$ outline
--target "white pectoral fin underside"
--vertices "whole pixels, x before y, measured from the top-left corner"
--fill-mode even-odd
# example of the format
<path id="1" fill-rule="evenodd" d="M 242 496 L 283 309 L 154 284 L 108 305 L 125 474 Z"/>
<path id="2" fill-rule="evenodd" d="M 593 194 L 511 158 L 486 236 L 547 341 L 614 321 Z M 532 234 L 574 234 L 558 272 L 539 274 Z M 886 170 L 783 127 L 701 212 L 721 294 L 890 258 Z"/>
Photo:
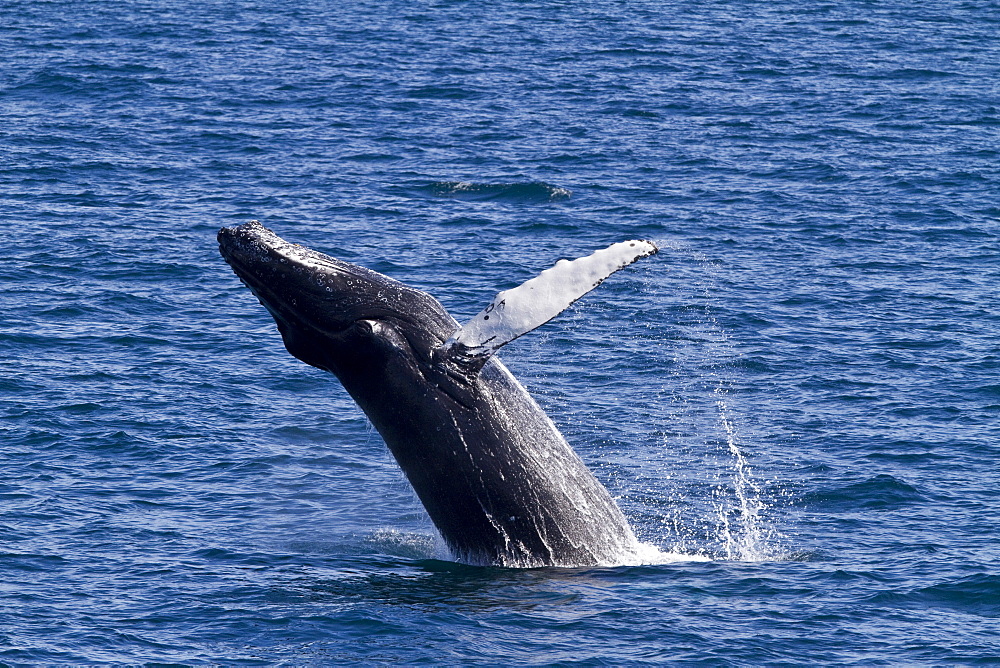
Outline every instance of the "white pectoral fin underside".
<path id="1" fill-rule="evenodd" d="M 561 260 L 555 265 L 517 287 L 500 292 L 486 308 L 461 327 L 441 348 L 442 353 L 484 359 L 507 343 L 547 322 L 597 286 L 613 273 L 640 259 L 656 253 L 658 248 L 649 241 L 630 240 L 617 243 L 584 257 L 574 260 Z"/>

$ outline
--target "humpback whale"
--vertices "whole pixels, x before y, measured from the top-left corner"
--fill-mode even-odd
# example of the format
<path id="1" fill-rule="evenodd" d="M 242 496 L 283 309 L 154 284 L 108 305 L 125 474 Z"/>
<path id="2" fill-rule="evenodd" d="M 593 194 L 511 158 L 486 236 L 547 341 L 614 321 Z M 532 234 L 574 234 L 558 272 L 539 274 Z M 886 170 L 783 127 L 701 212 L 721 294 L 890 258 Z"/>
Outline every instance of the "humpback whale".
<path id="1" fill-rule="evenodd" d="M 275 320 L 287 351 L 303 362 L 333 373 L 368 417 L 399 464 L 455 559 L 468 564 L 519 567 L 612 565 L 636 561 L 640 547 L 631 526 L 609 493 L 562 437 L 554 423 L 493 353 L 506 343 L 548 321 L 617 270 L 658 250 L 650 241 L 625 241 L 573 261 L 564 260 L 516 288 L 500 292 L 481 313 L 462 326 L 430 295 L 381 274 L 286 241 L 255 220 L 239 226 L 222 228 L 217 235 L 222 256 Z"/>

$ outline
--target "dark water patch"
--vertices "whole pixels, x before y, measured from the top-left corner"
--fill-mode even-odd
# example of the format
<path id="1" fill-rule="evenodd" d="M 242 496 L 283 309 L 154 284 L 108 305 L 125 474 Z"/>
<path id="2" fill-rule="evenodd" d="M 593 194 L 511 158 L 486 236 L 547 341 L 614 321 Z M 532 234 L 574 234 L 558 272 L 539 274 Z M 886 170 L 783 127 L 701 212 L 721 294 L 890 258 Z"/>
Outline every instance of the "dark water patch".
<path id="1" fill-rule="evenodd" d="M 774 68 L 750 67 L 742 69 L 736 69 L 735 71 L 740 75 L 751 78 L 762 77 L 784 77 L 790 74 L 788 71 Z"/>
<path id="2" fill-rule="evenodd" d="M 5 440 L 9 448 L 5 455 L 10 458 L 14 458 L 18 453 L 13 448 L 23 448 L 24 456 L 31 457 L 34 452 L 47 449 L 62 443 L 65 437 L 59 432 L 42 429 L 33 429 L 29 430 L 3 430 Z M 12 419 L 16 417 L 17 412 L 5 407 L 5 418 Z"/>
<path id="3" fill-rule="evenodd" d="M 394 162 L 404 160 L 404 157 L 396 155 L 383 153 L 361 153 L 363 154 L 348 155 L 343 157 L 342 160 L 365 163 Z"/>
<path id="4" fill-rule="evenodd" d="M 44 70 L 35 73 L 20 83 L 4 91 L 5 95 L 13 96 L 18 95 L 29 97 L 48 94 L 61 96 L 86 95 L 88 91 L 82 78 L 50 70 Z"/>
<path id="5" fill-rule="evenodd" d="M 908 419 L 913 418 L 923 419 L 944 422 L 951 422 L 964 417 L 964 411 L 960 408 L 953 406 L 903 406 L 894 408 L 889 411 L 892 415 Z"/>
<path id="6" fill-rule="evenodd" d="M 88 402 L 86 403 L 78 403 L 55 407 L 51 410 L 66 412 L 72 414 L 90 414 L 102 410 L 102 405 L 95 403 Z"/>
<path id="7" fill-rule="evenodd" d="M 160 66 L 151 66 L 136 62 L 91 62 L 71 68 L 74 71 L 93 73 L 108 73 L 126 75 L 149 74 L 166 74 L 167 70 Z"/>
<path id="8" fill-rule="evenodd" d="M 122 76 L 103 70 L 91 70 L 74 68 L 66 71 L 44 69 L 34 73 L 19 83 L 2 92 L 5 96 L 37 103 L 46 103 L 64 106 L 70 100 L 97 100 L 118 102 L 134 96 L 146 94 L 152 87 L 143 79 L 130 76 Z"/>
<path id="9" fill-rule="evenodd" d="M 0 552 L 0 563 L 5 568 L 10 568 L 14 570 L 34 572 L 49 572 L 53 569 L 60 569 L 64 567 L 68 564 L 67 560 L 59 556 L 49 555 L 14 553 Z"/>
<path id="10" fill-rule="evenodd" d="M 1000 576 L 982 573 L 957 580 L 900 593 L 896 592 L 883 592 L 870 598 L 871 603 L 888 605 L 896 607 L 920 609 L 935 608 L 943 608 L 966 614 L 992 618 L 1000 618 Z"/>
<path id="11" fill-rule="evenodd" d="M 798 181 L 805 180 L 811 183 L 842 183 L 850 180 L 848 175 L 833 165 L 813 160 L 808 160 L 784 165 L 775 169 L 756 173 L 751 175 L 761 178 Z M 774 194 L 775 197 L 781 194 Z"/>
<path id="12" fill-rule="evenodd" d="M 568 189 L 542 182 L 500 183 L 482 183 L 441 181 L 417 190 L 429 196 L 473 202 L 544 203 L 567 200 L 572 196 Z"/>
<path id="13" fill-rule="evenodd" d="M 911 68 L 900 68 L 878 76 L 875 78 L 882 78 L 905 81 L 930 81 L 934 80 L 962 76 L 956 72 L 931 69 Z"/>
<path id="14" fill-rule="evenodd" d="M 637 108 L 633 106 L 616 102 L 608 104 L 602 109 L 602 113 L 609 114 L 619 115 L 625 118 L 648 120 L 653 121 L 661 118 L 660 114 L 656 111 L 647 109 Z"/>
<path id="15" fill-rule="evenodd" d="M 974 392 L 988 399 L 1000 399 L 1000 384 L 988 384 L 973 389 Z"/>
<path id="16" fill-rule="evenodd" d="M 25 377 L 10 377 L 0 378 L 0 392 L 9 393 L 7 397 L 17 394 L 22 394 L 36 392 L 44 388 L 44 385 Z M 4 337 L 0 336 L 0 340 L 4 340 Z"/>
<path id="17" fill-rule="evenodd" d="M 879 510 L 891 510 L 922 503 L 928 499 L 918 489 L 888 474 L 881 474 L 863 481 L 843 486 L 810 493 L 804 496 L 802 500 L 806 506 L 833 512 L 838 512 L 862 509 Z"/>
<path id="18" fill-rule="evenodd" d="M 780 365 L 774 360 L 758 355 L 745 356 L 730 362 L 733 367 L 739 370 L 743 373 L 751 374 L 772 375 L 780 371 Z"/>
<path id="19" fill-rule="evenodd" d="M 431 85 L 413 88 L 406 91 L 405 95 L 412 99 L 422 100 L 426 99 L 435 100 L 475 100 L 483 97 L 483 93 L 477 90 L 454 85 Z"/>
<path id="20" fill-rule="evenodd" d="M 877 452 L 866 455 L 866 458 L 873 461 L 893 462 L 899 464 L 925 464 L 931 462 L 948 462 L 952 459 L 950 456 L 930 451 L 919 451 L 917 452 L 901 450 L 902 451 L 887 451 Z"/>
<path id="21" fill-rule="evenodd" d="M 87 434 L 77 437 L 76 443 L 85 448 L 94 452 L 108 451 L 123 454 L 128 454 L 140 458 L 146 456 L 156 448 L 156 444 L 149 439 L 134 433 L 129 433 L 123 430 L 97 432 L 92 434 Z M 101 423 L 95 422 L 86 422 L 87 427 L 98 427 Z"/>

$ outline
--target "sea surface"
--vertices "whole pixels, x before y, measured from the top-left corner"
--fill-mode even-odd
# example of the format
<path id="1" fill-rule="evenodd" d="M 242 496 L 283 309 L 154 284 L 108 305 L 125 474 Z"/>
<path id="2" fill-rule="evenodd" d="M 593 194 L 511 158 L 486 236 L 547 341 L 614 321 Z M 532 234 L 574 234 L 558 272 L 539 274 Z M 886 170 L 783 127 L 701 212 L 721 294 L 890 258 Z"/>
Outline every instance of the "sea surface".
<path id="1" fill-rule="evenodd" d="M 978 665 L 1000 663 L 1000 5 L 994 1 L 677 2 L 670 0 L 327 2 L 0 0 L 0 663 L 196 665 L 488 664 L 575 665 Z M 270 317 L 218 256 L 216 231 L 256 218 L 283 237 L 391 276 L 436 296 L 460 322 L 561 258 L 576 258 L 625 238 L 653 239 L 662 252 L 613 276 L 561 316 L 499 352 L 619 503 L 650 550 L 649 564 L 580 569 L 504 569 L 467 566 L 452 560 L 382 440 L 334 378 L 287 355 Z"/>

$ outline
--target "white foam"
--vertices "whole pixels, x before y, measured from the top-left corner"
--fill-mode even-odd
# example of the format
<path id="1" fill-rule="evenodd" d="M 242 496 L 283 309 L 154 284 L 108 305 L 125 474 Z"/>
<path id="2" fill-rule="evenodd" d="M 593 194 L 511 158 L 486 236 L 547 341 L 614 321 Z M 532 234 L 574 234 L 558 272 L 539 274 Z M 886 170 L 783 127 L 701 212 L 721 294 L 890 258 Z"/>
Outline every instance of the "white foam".
<path id="1" fill-rule="evenodd" d="M 657 565 L 684 562 L 705 562 L 712 561 L 711 557 L 701 554 L 666 551 L 652 544 L 640 542 L 635 554 L 624 560 L 622 566 L 636 566 Z"/>

